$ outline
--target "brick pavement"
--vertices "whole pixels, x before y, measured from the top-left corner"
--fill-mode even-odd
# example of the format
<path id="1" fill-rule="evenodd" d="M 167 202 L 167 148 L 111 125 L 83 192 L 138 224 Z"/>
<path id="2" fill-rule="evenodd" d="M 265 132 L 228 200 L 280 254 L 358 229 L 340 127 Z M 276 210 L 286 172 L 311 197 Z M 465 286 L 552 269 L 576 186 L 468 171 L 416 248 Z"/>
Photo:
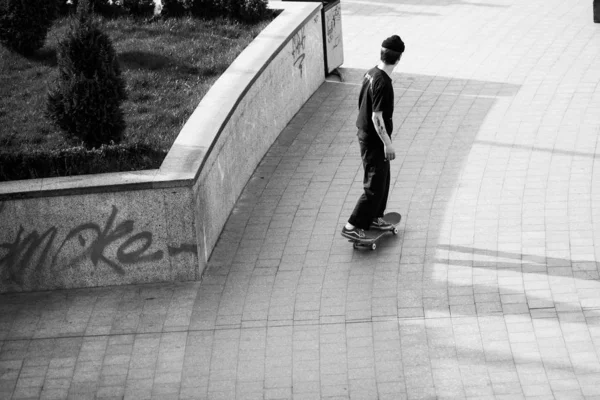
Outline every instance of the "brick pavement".
<path id="1" fill-rule="evenodd" d="M 379 1 L 343 0 L 345 82 L 325 82 L 282 133 L 248 183 L 224 229 L 202 282 L 61 291 L 0 296 L 0 398 L 97 399 L 432 399 L 436 398 L 559 399 L 599 399 L 600 391 L 600 165 L 595 162 L 600 152 L 600 25 L 592 24 L 592 2 L 579 0 L 413 0 Z M 397 100 L 394 139 L 399 155 L 392 165 L 393 184 L 389 208 L 404 214 L 400 235 L 383 240 L 377 251 L 356 251 L 338 234 L 361 191 L 361 170 L 354 129 L 357 83 L 362 72 L 376 63 L 379 42 L 391 33 L 400 33 L 408 48 L 394 79 Z"/>

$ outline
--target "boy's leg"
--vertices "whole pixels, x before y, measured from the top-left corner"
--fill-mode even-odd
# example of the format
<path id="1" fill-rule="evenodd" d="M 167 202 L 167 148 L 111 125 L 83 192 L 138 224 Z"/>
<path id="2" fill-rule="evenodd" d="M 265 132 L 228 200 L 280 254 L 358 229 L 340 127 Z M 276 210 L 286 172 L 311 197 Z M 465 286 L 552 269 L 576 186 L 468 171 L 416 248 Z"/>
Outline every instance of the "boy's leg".
<path id="1" fill-rule="evenodd" d="M 389 163 L 385 161 L 383 146 L 379 145 L 371 145 L 359 140 L 364 171 L 363 185 L 364 191 L 358 200 L 353 212 L 348 221 L 351 224 L 362 229 L 369 229 L 372 221 L 377 215 L 381 206 L 384 194 L 387 198 L 386 181 L 389 186 Z"/>
<path id="2" fill-rule="evenodd" d="M 376 213 L 375 217 L 383 217 L 385 213 L 387 206 L 387 201 L 388 201 L 391 179 L 390 162 L 386 160 L 385 163 L 385 182 L 383 186 L 384 188 L 377 214 Z"/>
<path id="3" fill-rule="evenodd" d="M 385 181 L 380 203 L 378 209 L 379 210 L 372 222 L 370 229 L 381 230 L 387 231 L 392 229 L 393 225 L 387 222 L 383 218 L 384 214 L 387 207 L 387 202 L 389 194 L 390 184 L 391 178 L 390 169 L 390 165 L 389 161 L 386 161 L 385 176 Z"/>

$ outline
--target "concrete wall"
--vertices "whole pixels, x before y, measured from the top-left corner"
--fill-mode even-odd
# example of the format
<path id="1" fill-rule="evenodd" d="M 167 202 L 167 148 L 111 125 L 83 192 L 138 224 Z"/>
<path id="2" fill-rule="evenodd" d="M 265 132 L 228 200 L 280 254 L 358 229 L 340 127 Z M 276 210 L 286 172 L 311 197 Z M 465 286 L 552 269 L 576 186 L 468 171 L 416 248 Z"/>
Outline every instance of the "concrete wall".
<path id="1" fill-rule="evenodd" d="M 264 70 L 241 99 L 230 119 L 221 131 L 213 152 L 208 157 L 193 188 L 195 198 L 198 235 L 204 237 L 204 249 L 212 249 L 239 195 L 264 155 L 290 120 L 322 83 L 324 79 L 324 67 L 321 14 L 317 13 L 302 25 L 292 38 Z M 253 63 L 243 57 L 232 66 L 234 71 L 242 71 Z M 275 32 L 280 31 L 279 26 L 275 25 L 271 31 Z M 285 24 L 285 19 L 278 24 Z"/>
<path id="2" fill-rule="evenodd" d="M 190 188 L 110 192 L 49 197 L 42 197 L 3 201 L 0 205 L 0 217 L 2 224 L 0 235 L 0 292 L 24 291 L 97 286 L 149 282 L 190 280 L 198 277 L 197 248 L 194 236 L 194 216 L 190 206 L 192 198 Z"/>
<path id="3" fill-rule="evenodd" d="M 271 8 L 285 9 L 235 61 L 209 91 L 182 130 L 159 170 L 30 180 L 0 183 L 0 293 L 10 292 L 200 279 L 210 254 L 229 215 L 247 180 L 282 129 L 324 80 L 320 3 L 274 3 Z"/>

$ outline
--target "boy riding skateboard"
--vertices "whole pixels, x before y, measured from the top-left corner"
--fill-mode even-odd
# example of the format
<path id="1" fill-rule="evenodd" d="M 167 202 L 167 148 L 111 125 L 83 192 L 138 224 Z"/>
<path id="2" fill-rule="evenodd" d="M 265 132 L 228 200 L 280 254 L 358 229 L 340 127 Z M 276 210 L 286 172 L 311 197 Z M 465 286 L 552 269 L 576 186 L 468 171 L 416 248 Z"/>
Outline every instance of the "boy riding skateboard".
<path id="1" fill-rule="evenodd" d="M 357 133 L 364 170 L 364 176 L 363 183 L 364 191 L 358 200 L 353 212 L 341 233 L 346 238 L 356 240 L 365 239 L 365 231 L 370 229 L 389 230 L 393 228 L 383 217 L 387 204 L 390 182 L 390 167 L 389 162 L 395 159 L 395 150 L 391 141 L 393 126 L 392 117 L 394 109 L 394 94 L 391 76 L 394 69 L 398 64 L 405 49 L 405 45 L 399 36 L 393 35 L 383 41 L 378 65 L 368 71 L 364 76 L 359 96 L 359 112 L 356 123 L 358 129 Z"/>

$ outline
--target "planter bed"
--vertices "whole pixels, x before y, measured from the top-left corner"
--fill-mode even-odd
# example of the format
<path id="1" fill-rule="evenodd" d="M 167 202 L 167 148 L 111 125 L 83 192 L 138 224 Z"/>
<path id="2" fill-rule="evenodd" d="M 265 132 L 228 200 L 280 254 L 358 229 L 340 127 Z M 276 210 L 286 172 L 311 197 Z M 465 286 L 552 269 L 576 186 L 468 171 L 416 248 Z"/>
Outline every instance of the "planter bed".
<path id="1" fill-rule="evenodd" d="M 99 19 L 101 29 L 110 36 L 116 49 L 127 88 L 128 98 L 123 106 L 127 127 L 124 139 L 120 146 L 107 146 L 99 158 L 98 151 L 88 151 L 80 144 L 66 141 L 60 130 L 44 116 L 48 89 L 56 77 L 56 49 L 69 27 L 69 20 L 65 17 L 55 22 L 47 37 L 46 45 L 29 58 L 13 53 L 0 46 L 0 127 L 0 159 L 5 168 L 0 168 L 0 181 L 95 173 L 138 170 L 158 168 L 182 127 L 210 87 L 241 52 L 272 19 L 251 25 L 225 20 L 204 21 L 191 18 L 168 19 L 151 22 L 131 18 Z M 132 148 L 138 152 L 137 156 L 123 159 Z M 87 157 L 91 167 L 81 168 Z M 10 165 L 21 165 L 17 170 Z"/>

